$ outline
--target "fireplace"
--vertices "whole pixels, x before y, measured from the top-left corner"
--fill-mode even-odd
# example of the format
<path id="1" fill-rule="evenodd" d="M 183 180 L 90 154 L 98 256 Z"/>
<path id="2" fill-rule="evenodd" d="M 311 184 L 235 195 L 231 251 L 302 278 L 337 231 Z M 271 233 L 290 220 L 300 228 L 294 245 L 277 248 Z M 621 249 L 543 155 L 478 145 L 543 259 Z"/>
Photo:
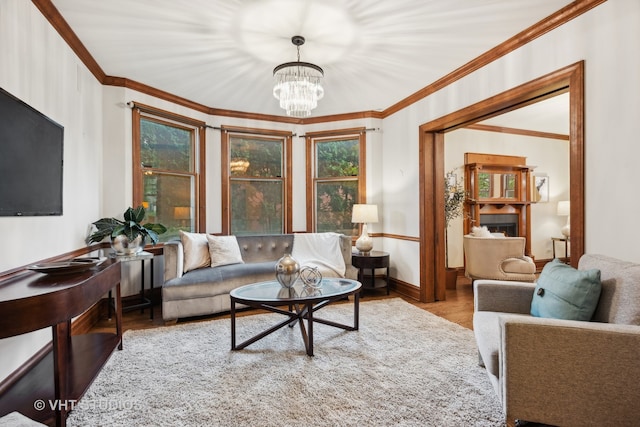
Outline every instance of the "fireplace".
<path id="1" fill-rule="evenodd" d="M 480 214 L 480 225 L 485 226 L 493 233 L 504 233 L 508 237 L 514 237 L 519 236 L 518 223 L 519 218 L 517 214 Z"/>

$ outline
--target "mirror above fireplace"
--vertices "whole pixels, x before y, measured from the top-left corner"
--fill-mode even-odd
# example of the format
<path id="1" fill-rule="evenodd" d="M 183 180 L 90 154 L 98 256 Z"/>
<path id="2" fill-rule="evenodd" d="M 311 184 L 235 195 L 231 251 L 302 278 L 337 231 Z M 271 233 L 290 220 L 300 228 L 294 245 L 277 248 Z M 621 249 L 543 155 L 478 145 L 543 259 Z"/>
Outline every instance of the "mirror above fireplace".
<path id="1" fill-rule="evenodd" d="M 476 153 L 465 153 L 465 190 L 468 196 L 465 202 L 464 211 L 464 234 L 468 234 L 473 226 L 486 226 L 493 233 L 502 233 L 509 237 L 526 237 L 525 253 L 531 256 L 531 244 L 530 240 L 531 230 L 531 176 L 534 166 L 526 166 L 526 157 Z"/>

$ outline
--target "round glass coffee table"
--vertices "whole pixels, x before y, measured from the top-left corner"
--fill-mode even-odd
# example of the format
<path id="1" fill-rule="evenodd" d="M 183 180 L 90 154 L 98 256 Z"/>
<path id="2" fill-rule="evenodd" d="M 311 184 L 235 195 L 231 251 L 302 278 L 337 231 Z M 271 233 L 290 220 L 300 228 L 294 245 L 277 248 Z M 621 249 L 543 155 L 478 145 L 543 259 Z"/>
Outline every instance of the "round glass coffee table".
<path id="1" fill-rule="evenodd" d="M 314 322 L 328 325 L 350 331 L 358 330 L 359 324 L 359 294 L 362 284 L 355 280 L 336 278 L 322 279 L 322 286 L 318 288 L 305 287 L 300 281 L 291 288 L 284 288 L 275 280 L 247 285 L 235 289 L 230 292 L 231 306 L 230 310 L 231 320 L 231 350 L 240 350 L 280 329 L 285 326 L 294 327 L 295 323 L 299 324 L 307 355 L 313 356 L 313 326 Z M 236 344 L 236 303 L 284 315 L 286 319 L 255 336 L 239 344 Z M 316 317 L 314 313 L 333 302 L 345 298 L 354 294 L 354 315 L 353 326 L 342 324 Z"/>

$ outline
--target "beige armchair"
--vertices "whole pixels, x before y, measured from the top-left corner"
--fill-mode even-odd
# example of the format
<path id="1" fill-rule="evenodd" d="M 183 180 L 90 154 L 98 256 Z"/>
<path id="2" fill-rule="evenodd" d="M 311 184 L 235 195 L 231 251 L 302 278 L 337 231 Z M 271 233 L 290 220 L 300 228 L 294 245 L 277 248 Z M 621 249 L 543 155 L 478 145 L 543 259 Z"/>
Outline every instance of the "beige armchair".
<path id="1" fill-rule="evenodd" d="M 475 282 L 473 327 L 481 360 L 501 402 L 508 426 L 514 426 L 517 420 L 560 426 L 620 426 L 637 425 L 640 418 L 640 365 L 638 361 L 640 349 L 640 265 L 600 255 L 583 255 L 579 262 L 579 270 L 599 269 L 601 273 L 602 291 L 591 322 L 534 317 L 529 314 L 535 287 L 534 283 L 479 280 Z"/>
<path id="2" fill-rule="evenodd" d="M 477 279 L 509 280 L 529 282 L 535 281 L 536 266 L 532 259 L 524 254 L 525 242 L 525 237 L 477 237 L 465 234 L 463 242 L 465 261 L 465 275 L 473 281 Z"/>

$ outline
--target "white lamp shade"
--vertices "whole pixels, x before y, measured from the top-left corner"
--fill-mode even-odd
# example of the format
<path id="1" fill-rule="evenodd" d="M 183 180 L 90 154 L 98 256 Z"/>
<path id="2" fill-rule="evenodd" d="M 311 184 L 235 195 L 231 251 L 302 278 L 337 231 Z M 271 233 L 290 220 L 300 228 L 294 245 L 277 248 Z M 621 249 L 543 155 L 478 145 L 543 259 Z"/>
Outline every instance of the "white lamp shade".
<path id="1" fill-rule="evenodd" d="M 557 215 L 560 216 L 569 216 L 570 214 L 570 201 L 560 201 L 558 202 L 557 211 Z"/>
<path id="2" fill-rule="evenodd" d="M 378 212 L 377 205 L 363 204 L 354 204 L 352 212 L 352 223 L 378 223 Z"/>

